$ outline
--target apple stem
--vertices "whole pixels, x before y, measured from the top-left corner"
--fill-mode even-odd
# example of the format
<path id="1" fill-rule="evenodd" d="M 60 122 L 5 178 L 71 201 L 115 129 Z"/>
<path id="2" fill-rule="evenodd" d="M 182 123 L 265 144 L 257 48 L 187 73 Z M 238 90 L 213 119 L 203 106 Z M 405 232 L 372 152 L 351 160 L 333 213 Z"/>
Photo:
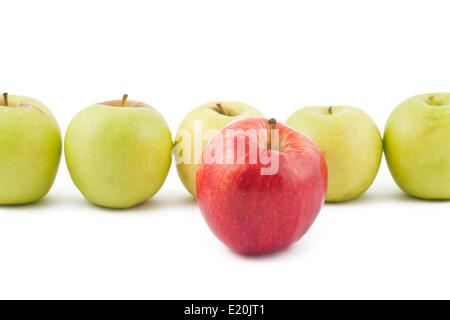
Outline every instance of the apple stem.
<path id="1" fill-rule="evenodd" d="M 127 97 L 128 99 L 128 94 L 124 94 L 122 99 L 121 106 L 124 107 L 126 103 Z"/>
<path id="2" fill-rule="evenodd" d="M 430 96 L 429 99 L 430 103 L 432 106 L 436 106 L 436 102 L 434 96 Z"/>
<path id="3" fill-rule="evenodd" d="M 3 92 L 4 105 L 7 106 L 8 106 L 8 94 L 6 91 L 4 94 Z"/>
<path id="4" fill-rule="evenodd" d="M 333 109 L 331 105 L 328 109 L 328 114 L 332 115 L 331 114 L 333 113 Z"/>
<path id="5" fill-rule="evenodd" d="M 220 102 L 215 105 L 218 107 L 218 111 L 222 114 L 225 115 L 227 115 L 227 114 L 221 103 Z"/>
<path id="6" fill-rule="evenodd" d="M 269 126 L 270 128 L 268 142 L 268 149 L 271 149 L 272 145 L 272 140 L 271 142 L 272 134 L 272 129 L 273 131 L 276 127 L 277 122 L 276 119 L 272 118 L 268 120 Z"/>

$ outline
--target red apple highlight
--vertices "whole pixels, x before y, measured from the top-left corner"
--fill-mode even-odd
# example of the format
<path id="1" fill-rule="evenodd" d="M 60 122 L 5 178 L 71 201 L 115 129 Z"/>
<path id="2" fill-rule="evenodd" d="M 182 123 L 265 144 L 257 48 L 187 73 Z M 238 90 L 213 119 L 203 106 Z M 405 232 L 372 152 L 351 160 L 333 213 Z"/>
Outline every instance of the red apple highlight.
<path id="1" fill-rule="evenodd" d="M 196 190 L 199 207 L 207 223 L 215 235 L 231 249 L 242 254 L 265 254 L 285 248 L 302 237 L 308 230 L 317 216 L 324 202 L 327 188 L 327 168 L 324 156 L 319 148 L 313 141 L 291 128 L 275 121 L 262 118 L 248 118 L 232 122 L 217 133 L 205 147 L 196 175 Z"/>

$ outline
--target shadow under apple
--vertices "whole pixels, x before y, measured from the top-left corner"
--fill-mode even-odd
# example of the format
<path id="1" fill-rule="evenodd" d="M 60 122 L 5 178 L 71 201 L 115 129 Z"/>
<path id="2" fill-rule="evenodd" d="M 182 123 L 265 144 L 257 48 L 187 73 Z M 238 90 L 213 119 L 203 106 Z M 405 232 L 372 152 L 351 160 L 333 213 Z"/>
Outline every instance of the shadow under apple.
<path id="1" fill-rule="evenodd" d="M 112 208 L 104 207 L 93 204 L 86 200 L 85 202 L 94 207 L 104 211 L 116 213 L 121 213 L 125 214 L 132 213 L 151 213 L 159 209 L 179 207 L 197 207 L 197 202 L 192 196 L 186 195 L 174 198 L 160 197 L 156 197 L 145 201 L 132 207 L 128 208 Z"/>

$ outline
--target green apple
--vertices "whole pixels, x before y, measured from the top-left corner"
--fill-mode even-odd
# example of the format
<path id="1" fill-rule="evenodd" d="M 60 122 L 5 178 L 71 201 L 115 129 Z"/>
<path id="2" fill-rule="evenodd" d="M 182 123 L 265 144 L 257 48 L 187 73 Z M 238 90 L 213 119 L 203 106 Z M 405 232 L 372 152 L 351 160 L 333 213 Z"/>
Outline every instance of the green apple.
<path id="1" fill-rule="evenodd" d="M 68 127 L 65 138 L 65 156 L 68 168 L 73 181 L 84 196 L 93 203 L 101 206 L 113 208 L 127 208 L 138 204 L 152 197 L 162 186 L 167 176 L 171 163 L 171 156 L 172 144 L 171 134 L 166 122 L 159 112 L 149 105 L 141 102 L 127 100 L 127 95 L 121 100 L 109 101 L 93 105 L 83 110 L 75 116 Z"/>
<path id="2" fill-rule="evenodd" d="M 290 116 L 286 123 L 300 132 L 308 136 L 319 145 L 325 156 L 328 168 L 328 185 L 326 201 L 337 202 L 351 200 L 361 195 L 370 187 L 376 176 L 380 165 L 383 149 L 382 139 L 379 130 L 371 118 L 362 110 L 348 106 L 335 106 L 331 107 L 307 107 L 300 109 Z"/>
<path id="3" fill-rule="evenodd" d="M 174 151 L 179 177 L 186 188 L 195 198 L 195 175 L 198 163 L 201 159 L 202 150 L 216 132 L 229 123 L 235 120 L 248 117 L 261 116 L 263 115 L 255 108 L 243 103 L 230 101 L 222 101 L 218 102 L 212 102 L 204 104 L 196 108 L 186 115 L 179 126 L 176 137 Z"/>
<path id="4" fill-rule="evenodd" d="M 59 165 L 61 154 L 62 144 L 60 131 L 57 122 L 48 108 L 40 102 L 32 98 L 20 96 L 4 94 L 0 99 L 0 205 L 14 205 L 30 203 L 38 200 L 47 194 L 53 184 Z"/>
<path id="5" fill-rule="evenodd" d="M 427 199 L 450 199 L 450 93 L 431 93 L 414 96 L 401 103 L 391 114 L 386 125 L 384 135 L 384 145 L 387 163 L 394 180 L 403 191 L 415 197 Z"/>

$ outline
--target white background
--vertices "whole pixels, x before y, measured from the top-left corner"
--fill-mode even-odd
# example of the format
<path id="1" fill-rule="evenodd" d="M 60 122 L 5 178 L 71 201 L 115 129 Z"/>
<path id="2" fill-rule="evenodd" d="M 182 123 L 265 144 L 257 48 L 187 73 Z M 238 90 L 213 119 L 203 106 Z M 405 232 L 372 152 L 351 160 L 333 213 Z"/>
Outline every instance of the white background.
<path id="1" fill-rule="evenodd" d="M 256 106 L 268 117 L 275 117 L 282 122 L 301 106 L 347 104 L 361 108 L 371 115 L 381 130 L 392 109 L 409 96 L 421 93 L 450 90 L 449 1 L 245 1 L 241 0 L 213 1 L 0 1 L 0 90 L 35 97 L 50 107 L 59 123 L 63 134 L 73 116 L 80 110 L 96 102 L 119 98 L 126 92 L 130 98 L 150 103 L 164 115 L 174 136 L 178 125 L 188 111 L 204 102 L 223 99 L 237 100 Z M 33 205 L 0 208 L 0 298 L 377 298 L 450 298 L 450 203 L 415 200 L 403 194 L 391 178 L 384 159 L 376 181 L 363 197 L 347 203 L 325 205 L 315 223 L 306 236 L 287 250 L 268 256 L 248 258 L 234 254 L 218 241 L 206 226 L 195 203 L 184 189 L 173 167 L 161 191 L 151 200 L 137 207 L 123 211 L 108 210 L 90 205 L 72 184 L 63 157 L 56 181 L 47 197 Z"/>

